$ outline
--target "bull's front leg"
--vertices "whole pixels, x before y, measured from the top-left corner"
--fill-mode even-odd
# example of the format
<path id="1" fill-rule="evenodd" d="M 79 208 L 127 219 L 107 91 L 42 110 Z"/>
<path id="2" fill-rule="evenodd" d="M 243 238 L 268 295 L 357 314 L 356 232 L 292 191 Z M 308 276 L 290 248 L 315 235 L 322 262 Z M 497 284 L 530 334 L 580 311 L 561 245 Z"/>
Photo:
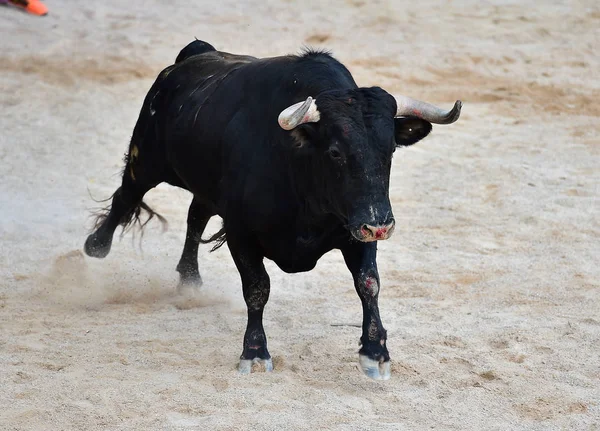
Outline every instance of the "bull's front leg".
<path id="1" fill-rule="evenodd" d="M 353 243 L 342 250 L 346 264 L 353 276 L 355 288 L 361 300 L 363 312 L 361 347 L 359 351 L 359 363 L 362 370 L 368 377 L 378 380 L 386 380 L 390 378 L 390 359 L 386 344 L 387 335 L 380 318 L 378 304 L 378 297 L 380 282 L 376 262 L 377 242 Z"/>
<path id="2" fill-rule="evenodd" d="M 263 256 L 256 253 L 255 248 L 240 244 L 235 241 L 228 241 L 229 248 L 241 277 L 244 297 L 247 307 L 248 318 L 243 345 L 243 351 L 240 358 L 239 372 L 243 374 L 251 373 L 252 365 L 256 363 L 262 363 L 266 371 L 273 371 L 273 366 L 271 357 L 267 349 L 267 340 L 263 325 L 263 311 L 269 297 L 270 289 L 270 280 L 263 264 Z"/>

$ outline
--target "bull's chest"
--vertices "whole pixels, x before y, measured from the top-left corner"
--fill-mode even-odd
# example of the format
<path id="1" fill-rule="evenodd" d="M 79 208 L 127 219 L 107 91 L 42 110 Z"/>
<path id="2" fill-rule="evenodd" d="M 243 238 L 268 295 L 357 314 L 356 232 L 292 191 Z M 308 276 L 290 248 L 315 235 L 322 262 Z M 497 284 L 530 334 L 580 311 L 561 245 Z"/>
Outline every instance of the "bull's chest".
<path id="1" fill-rule="evenodd" d="M 259 239 L 265 256 L 276 263 L 282 270 L 289 273 L 304 272 L 313 269 L 318 261 L 324 254 L 333 249 L 342 247 L 344 243 L 350 240 L 350 234 L 341 226 L 334 225 L 325 227 L 306 227 L 292 231 L 272 233 Z"/>

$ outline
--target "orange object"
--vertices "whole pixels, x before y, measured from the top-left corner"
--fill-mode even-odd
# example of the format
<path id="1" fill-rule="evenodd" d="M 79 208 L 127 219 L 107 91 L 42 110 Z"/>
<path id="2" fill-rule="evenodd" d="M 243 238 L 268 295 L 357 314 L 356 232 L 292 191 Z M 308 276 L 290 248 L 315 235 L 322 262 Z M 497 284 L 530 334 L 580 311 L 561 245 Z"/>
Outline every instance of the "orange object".
<path id="1" fill-rule="evenodd" d="M 10 3 L 25 10 L 29 13 L 40 16 L 46 15 L 48 12 L 48 8 L 41 1 L 37 0 L 9 0 L 9 4 Z"/>

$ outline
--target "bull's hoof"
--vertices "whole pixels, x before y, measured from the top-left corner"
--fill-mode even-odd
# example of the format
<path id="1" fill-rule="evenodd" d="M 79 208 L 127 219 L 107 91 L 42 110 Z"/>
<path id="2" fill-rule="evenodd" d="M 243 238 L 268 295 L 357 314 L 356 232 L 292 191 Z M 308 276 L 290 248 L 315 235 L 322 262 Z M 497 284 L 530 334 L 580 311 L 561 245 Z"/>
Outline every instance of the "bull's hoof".
<path id="1" fill-rule="evenodd" d="M 382 362 L 372 359 L 365 355 L 359 353 L 359 363 L 361 371 L 367 376 L 372 379 L 377 380 L 389 380 L 391 376 L 391 368 L 390 361 Z"/>
<path id="2" fill-rule="evenodd" d="M 252 372 L 261 372 L 259 371 L 268 372 L 273 372 L 273 364 L 271 358 L 267 359 L 253 358 L 255 359 L 241 359 L 239 365 L 238 369 L 239 373 L 244 375 L 249 374 Z"/>
<path id="3" fill-rule="evenodd" d="M 199 274 L 195 274 L 189 275 L 180 274 L 180 280 L 179 285 L 182 286 L 187 286 L 196 288 L 200 288 L 203 284 L 203 282 L 202 278 Z"/>
<path id="4" fill-rule="evenodd" d="M 176 269 L 180 275 L 180 279 L 178 287 L 178 290 L 198 289 L 202 286 L 203 282 L 202 278 L 198 272 L 197 268 L 189 268 L 184 265 L 178 264 Z"/>
<path id="5" fill-rule="evenodd" d="M 200 289 L 203 283 L 202 279 L 199 277 L 195 279 L 191 279 L 182 277 L 180 277 L 180 281 L 177 286 L 176 290 L 178 295 L 187 296 L 194 296 L 200 293 Z"/>
<path id="6" fill-rule="evenodd" d="M 84 250 L 87 255 L 91 257 L 100 258 L 104 258 L 109 254 L 111 247 L 112 241 L 112 237 L 104 238 L 100 236 L 96 233 L 89 235 L 86 241 L 84 246 Z"/>

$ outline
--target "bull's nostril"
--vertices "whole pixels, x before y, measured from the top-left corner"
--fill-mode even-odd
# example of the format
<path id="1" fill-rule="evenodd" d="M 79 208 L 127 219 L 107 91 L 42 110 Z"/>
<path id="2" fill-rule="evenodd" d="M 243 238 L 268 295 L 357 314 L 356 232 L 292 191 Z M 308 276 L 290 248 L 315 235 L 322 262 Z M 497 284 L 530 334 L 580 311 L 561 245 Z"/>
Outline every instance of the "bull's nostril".
<path id="1" fill-rule="evenodd" d="M 365 224 L 361 226 L 361 233 L 364 237 L 368 237 L 372 235 L 372 232 L 368 225 Z"/>

